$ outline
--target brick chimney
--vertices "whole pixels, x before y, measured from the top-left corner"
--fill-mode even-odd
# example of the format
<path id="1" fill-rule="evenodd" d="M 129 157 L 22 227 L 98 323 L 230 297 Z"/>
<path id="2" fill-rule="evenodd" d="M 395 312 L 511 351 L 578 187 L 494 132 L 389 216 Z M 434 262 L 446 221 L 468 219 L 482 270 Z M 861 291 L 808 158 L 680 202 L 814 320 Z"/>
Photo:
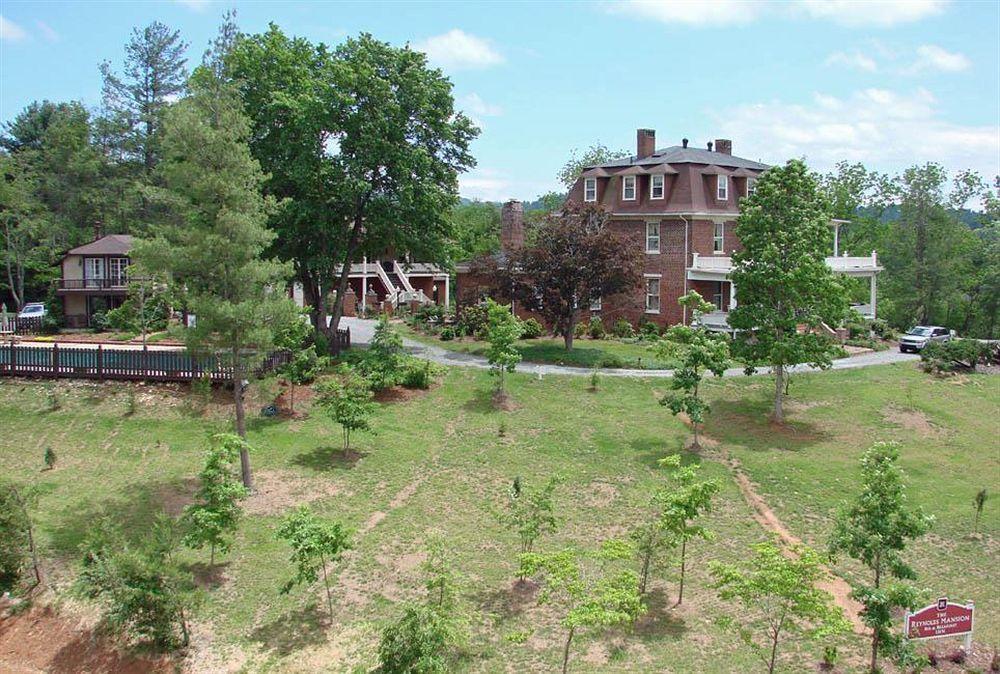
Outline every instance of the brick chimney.
<path id="1" fill-rule="evenodd" d="M 517 200 L 511 199 L 502 206 L 501 213 L 501 251 L 508 252 L 521 248 L 524 244 L 524 221 L 523 204 Z"/>
<path id="2" fill-rule="evenodd" d="M 716 139 L 715 142 L 716 151 L 728 155 L 732 155 L 732 141 L 728 139 Z"/>
<path id="3" fill-rule="evenodd" d="M 641 128 L 637 130 L 637 158 L 642 159 L 651 156 L 655 151 L 655 130 L 651 129 L 643 129 Z"/>
<path id="4" fill-rule="evenodd" d="M 103 229 L 101 220 L 95 220 L 93 226 L 93 235 L 95 241 L 100 239 L 103 235 Z"/>

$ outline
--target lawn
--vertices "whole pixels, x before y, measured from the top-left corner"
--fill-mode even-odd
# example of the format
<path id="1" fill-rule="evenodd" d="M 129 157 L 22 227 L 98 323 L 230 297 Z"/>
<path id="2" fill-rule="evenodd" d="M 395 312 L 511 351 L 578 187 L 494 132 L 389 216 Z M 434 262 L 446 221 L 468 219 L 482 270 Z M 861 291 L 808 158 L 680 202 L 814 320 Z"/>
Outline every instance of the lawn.
<path id="1" fill-rule="evenodd" d="M 651 342 L 623 341 L 611 338 L 598 340 L 582 337 L 574 340 L 574 348 L 567 352 L 562 338 L 542 337 L 518 340 L 517 346 L 525 362 L 584 367 L 648 369 L 672 369 L 678 366 L 677 360 L 660 358 L 650 347 Z M 484 356 L 488 348 L 488 343 L 468 338 L 444 341 L 435 336 L 428 335 L 401 323 L 398 329 L 407 337 L 426 344 L 431 344 L 452 351 Z"/>
<path id="2" fill-rule="evenodd" d="M 458 671 L 552 671 L 560 664 L 562 631 L 556 612 L 513 586 L 516 542 L 486 511 L 515 475 L 534 485 L 557 473 L 565 479 L 557 497 L 560 529 L 537 545 L 546 551 L 570 545 L 593 548 L 603 538 L 623 535 L 643 510 L 653 490 L 668 481 L 656 460 L 684 448 L 688 430 L 655 402 L 667 382 L 605 377 L 595 392 L 583 378 L 512 376 L 513 410 L 501 413 L 491 405 L 487 372 L 452 369 L 433 390 L 381 405 L 372 433 L 357 436 L 358 456 L 347 459 L 334 449 L 340 432 L 318 413 L 303 419 L 255 419 L 249 428 L 259 492 L 251 498 L 234 548 L 217 571 L 206 570 L 207 553 L 182 553 L 206 586 L 206 601 L 198 608 L 191 669 L 198 671 L 356 671 L 373 667 L 379 631 L 405 601 L 422 597 L 420 565 L 428 536 L 441 536 L 462 574 L 462 603 L 470 639 Z M 677 578 L 672 566 L 657 571 L 647 615 L 631 630 L 578 637 L 570 667 L 574 671 L 752 671 L 760 667 L 736 638 L 714 622 L 734 609 L 718 601 L 707 584 L 706 562 L 744 557 L 747 544 L 766 539 L 720 457 L 725 450 L 738 460 L 793 533 L 822 548 L 836 505 L 856 492 L 859 453 L 876 438 L 898 440 L 911 486 L 910 499 L 938 517 L 934 530 L 911 554 L 929 599 L 945 595 L 977 603 L 977 641 L 1000 646 L 1000 599 L 997 595 L 998 501 L 988 501 L 980 540 L 971 540 L 972 496 L 981 487 L 1000 491 L 997 436 L 998 379 L 986 375 L 936 380 L 906 365 L 795 376 L 789 429 L 773 429 L 764 420 L 770 388 L 765 378 L 729 379 L 707 386 L 715 405 L 706 432 L 721 444 L 698 455 L 684 453 L 724 486 L 705 523 L 717 536 L 689 549 L 689 578 L 683 606 L 671 609 Z M 177 513 L 192 492 L 207 434 L 227 427 L 223 400 L 204 411 L 185 390 L 139 387 L 137 413 L 127 416 L 125 386 L 59 383 L 61 410 L 47 411 L 47 384 L 8 380 L 0 384 L 0 468 L 5 475 L 38 484 L 41 494 L 35 514 L 40 544 L 53 576 L 56 597 L 66 597 L 82 534 L 101 515 L 112 515 L 140 537 L 159 509 Z M 335 617 L 330 625 L 319 587 L 277 592 L 291 573 L 287 549 L 273 537 L 282 513 L 300 501 L 353 527 L 355 548 L 336 570 Z M 787 645 L 782 671 L 812 670 L 824 643 Z M 855 636 L 838 641 L 849 665 L 860 662 L 865 644 Z M 252 411 L 274 396 L 274 382 L 255 385 Z M 55 471 L 40 471 L 45 446 L 53 446 L 59 457 Z M 860 570 L 845 560 L 835 567 L 850 579 Z"/>

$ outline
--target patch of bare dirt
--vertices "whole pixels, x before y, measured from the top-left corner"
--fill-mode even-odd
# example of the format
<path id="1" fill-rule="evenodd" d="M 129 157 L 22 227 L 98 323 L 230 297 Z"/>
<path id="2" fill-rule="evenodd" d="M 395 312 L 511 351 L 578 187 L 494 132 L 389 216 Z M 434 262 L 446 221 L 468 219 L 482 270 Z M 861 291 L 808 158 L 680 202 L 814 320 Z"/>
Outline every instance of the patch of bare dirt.
<path id="1" fill-rule="evenodd" d="M 783 403 L 783 407 L 786 412 L 799 413 L 807 411 L 814 408 L 827 406 L 831 403 L 827 401 L 806 401 L 786 399 Z"/>
<path id="2" fill-rule="evenodd" d="M 609 658 L 609 650 L 606 644 L 596 641 L 590 644 L 581 659 L 586 663 L 597 666 L 603 666 L 608 664 Z"/>
<path id="3" fill-rule="evenodd" d="M 584 500 L 589 507 L 604 508 L 612 504 L 619 494 L 619 490 L 615 486 L 602 481 L 593 481 L 586 488 Z"/>
<path id="4" fill-rule="evenodd" d="M 491 401 L 495 409 L 508 412 L 515 411 L 523 407 L 518 403 L 508 394 L 501 394 L 498 392 L 492 395 Z"/>
<path id="5" fill-rule="evenodd" d="M 68 617 L 62 616 L 47 607 L 35 607 L 17 615 L 0 618 L 0 671 L 12 674 L 66 674 L 108 672 L 119 674 L 142 674 L 174 672 L 175 666 L 167 656 L 157 658 L 146 657 L 124 651 L 108 640 L 94 634 L 93 630 Z"/>
<path id="6" fill-rule="evenodd" d="M 246 513 L 257 515 L 268 515 L 280 513 L 292 507 L 322 498 L 333 496 L 341 492 L 342 488 L 338 482 L 319 478 L 309 478 L 288 470 L 269 470 L 258 472 L 255 477 L 254 492 L 242 502 Z"/>
<path id="7" fill-rule="evenodd" d="M 923 438 L 937 437 L 943 433 L 943 429 L 931 423 L 925 414 L 921 411 L 893 406 L 889 406 L 883 410 L 883 417 L 885 421 L 916 433 Z"/>
<path id="8" fill-rule="evenodd" d="M 377 402 L 385 404 L 392 403 L 406 402 L 416 398 L 424 396 L 428 393 L 429 389 L 410 389 L 399 386 L 395 386 L 382 390 L 376 393 L 374 398 Z"/>
<path id="9" fill-rule="evenodd" d="M 426 475 L 420 475 L 397 492 L 389 502 L 389 512 L 404 505 L 414 494 L 425 479 Z M 362 534 L 366 533 L 379 524 L 389 513 L 381 511 L 376 511 L 370 515 L 358 532 Z"/>
<path id="10" fill-rule="evenodd" d="M 280 391 L 275 399 L 274 403 L 283 417 L 296 419 L 307 418 L 315 396 L 314 390 L 311 386 L 301 385 L 293 386 L 282 381 Z"/>
<path id="11" fill-rule="evenodd" d="M 175 518 L 181 515 L 185 507 L 191 503 L 200 483 L 196 478 L 187 478 L 178 485 L 161 485 L 154 493 L 155 500 L 159 502 L 164 512 L 170 516 Z"/>
<path id="12" fill-rule="evenodd" d="M 729 456 L 726 461 L 745 501 L 751 507 L 755 521 L 765 530 L 776 535 L 788 554 L 793 554 L 790 549 L 801 544 L 801 540 L 795 536 L 772 510 L 745 473 L 737 459 Z M 826 578 L 817 583 L 817 587 L 831 594 L 836 605 L 840 606 L 856 632 L 863 633 L 867 631 L 858 615 L 863 606 L 851 597 L 851 587 L 846 581 L 825 568 Z"/>

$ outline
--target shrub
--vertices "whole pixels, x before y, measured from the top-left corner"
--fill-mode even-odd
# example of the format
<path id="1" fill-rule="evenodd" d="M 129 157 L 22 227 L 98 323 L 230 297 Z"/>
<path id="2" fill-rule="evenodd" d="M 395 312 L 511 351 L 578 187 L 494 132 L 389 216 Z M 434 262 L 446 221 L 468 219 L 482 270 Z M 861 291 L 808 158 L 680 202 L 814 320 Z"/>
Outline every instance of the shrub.
<path id="1" fill-rule="evenodd" d="M 830 670 L 834 668 L 839 660 L 839 655 L 837 647 L 832 645 L 826 645 L 824 648 L 821 666 L 824 670 Z"/>
<path id="2" fill-rule="evenodd" d="M 402 375 L 401 383 L 405 388 L 414 389 L 428 389 L 433 380 L 434 376 L 437 372 L 429 361 L 422 360 L 413 358 L 408 361 Z"/>
<path id="3" fill-rule="evenodd" d="M 588 324 L 582 322 L 578 322 L 574 327 L 573 334 L 575 338 L 581 338 L 585 336 L 587 332 L 588 328 Z"/>
<path id="4" fill-rule="evenodd" d="M 56 454 L 51 446 L 46 448 L 44 455 L 44 461 L 47 470 L 53 470 L 55 466 L 57 459 Z"/>
<path id="5" fill-rule="evenodd" d="M 445 326 L 441 331 L 439 337 L 442 341 L 450 341 L 455 339 L 457 335 L 456 332 L 457 332 L 455 328 L 451 326 Z"/>
<path id="6" fill-rule="evenodd" d="M 445 316 L 445 307 L 434 304 L 428 304 L 420 306 L 414 313 L 413 316 L 414 321 L 421 324 L 436 323 L 442 322 Z"/>
<path id="7" fill-rule="evenodd" d="M 41 321 L 40 330 L 41 334 L 50 335 L 57 334 L 61 327 L 61 321 L 59 317 L 49 313 L 44 316 Z"/>
<path id="8" fill-rule="evenodd" d="M 660 330 L 657 324 L 643 317 L 642 321 L 640 324 L 640 332 L 643 339 L 656 338 L 660 335 Z"/>
<path id="9" fill-rule="evenodd" d="M 93 332 L 105 332 L 110 330 L 110 325 L 106 311 L 95 311 L 91 317 L 90 327 Z"/>
<path id="10" fill-rule="evenodd" d="M 617 338 L 629 338 L 634 336 L 635 330 L 630 322 L 623 318 L 618 318 L 613 325 L 612 334 Z"/>
<path id="11" fill-rule="evenodd" d="M 522 339 L 533 339 L 541 337 L 544 331 L 541 323 L 536 318 L 529 318 L 523 322 L 523 326 Z"/>
<path id="12" fill-rule="evenodd" d="M 464 334 L 480 339 L 484 338 L 489 319 L 488 316 L 487 304 L 482 302 L 477 304 L 468 306 L 464 308 L 459 316 L 458 324 Z"/>
<path id="13" fill-rule="evenodd" d="M 965 650 L 961 648 L 959 648 L 952 651 L 948 654 L 948 660 L 955 664 L 964 664 L 967 658 L 967 654 Z"/>
<path id="14" fill-rule="evenodd" d="M 623 358 L 622 358 L 616 354 L 604 354 L 597 362 L 596 366 L 599 368 L 605 368 L 618 369 L 626 367 L 626 363 Z"/>
<path id="15" fill-rule="evenodd" d="M 360 363 L 359 369 L 368 381 L 373 391 L 380 391 L 398 384 L 402 376 L 405 363 L 402 340 L 398 334 L 389 323 L 385 316 L 379 319 L 371 344 Z"/>
<path id="16" fill-rule="evenodd" d="M 448 655 L 458 640 L 457 631 L 452 620 L 440 612 L 428 607 L 410 604 L 406 607 L 399 619 L 387 626 L 382 632 L 378 649 L 381 672 L 418 672 L 424 674 L 449 672 Z"/>
<path id="17" fill-rule="evenodd" d="M 598 316 L 591 316 L 588 327 L 588 334 L 593 339 L 603 339 L 606 333 L 602 319 Z"/>
<path id="18" fill-rule="evenodd" d="M 971 339 L 954 339 L 948 342 L 930 342 L 921 352 L 921 366 L 925 371 L 939 373 L 966 370 L 974 370 L 979 362 L 990 358 L 991 349 L 988 344 Z"/>

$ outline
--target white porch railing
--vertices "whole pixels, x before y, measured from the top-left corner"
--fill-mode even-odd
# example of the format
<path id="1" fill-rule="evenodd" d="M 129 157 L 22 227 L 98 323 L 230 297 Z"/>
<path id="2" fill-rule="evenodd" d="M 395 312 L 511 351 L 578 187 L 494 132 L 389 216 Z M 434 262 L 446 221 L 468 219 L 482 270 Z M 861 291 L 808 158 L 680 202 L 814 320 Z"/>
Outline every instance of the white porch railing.
<path id="1" fill-rule="evenodd" d="M 839 273 L 865 275 L 872 274 L 882 270 L 878 264 L 877 255 L 874 250 L 870 256 L 843 256 L 839 257 L 829 256 L 825 258 L 826 264 L 835 272 Z M 708 272 L 717 274 L 721 273 L 728 274 L 733 268 L 732 258 L 728 256 L 702 255 L 694 253 L 689 271 L 698 272 Z"/>
<path id="2" fill-rule="evenodd" d="M 398 306 L 398 290 L 391 281 L 380 262 L 377 262 L 368 264 L 368 271 L 374 271 L 387 290 L 387 298 L 393 307 Z"/>
<path id="3" fill-rule="evenodd" d="M 693 253 L 692 269 L 707 271 L 720 271 L 728 273 L 732 268 L 732 259 L 728 256 L 703 256 L 697 253 Z"/>
<path id="4" fill-rule="evenodd" d="M 715 311 L 699 315 L 697 323 L 708 330 L 717 331 L 724 331 L 728 332 L 731 330 L 728 323 L 728 312 L 724 311 Z"/>
<path id="5" fill-rule="evenodd" d="M 415 289 L 410 283 L 406 273 L 401 266 L 396 260 L 393 260 L 393 270 L 401 282 L 403 286 L 402 290 L 409 293 L 414 293 Z"/>

